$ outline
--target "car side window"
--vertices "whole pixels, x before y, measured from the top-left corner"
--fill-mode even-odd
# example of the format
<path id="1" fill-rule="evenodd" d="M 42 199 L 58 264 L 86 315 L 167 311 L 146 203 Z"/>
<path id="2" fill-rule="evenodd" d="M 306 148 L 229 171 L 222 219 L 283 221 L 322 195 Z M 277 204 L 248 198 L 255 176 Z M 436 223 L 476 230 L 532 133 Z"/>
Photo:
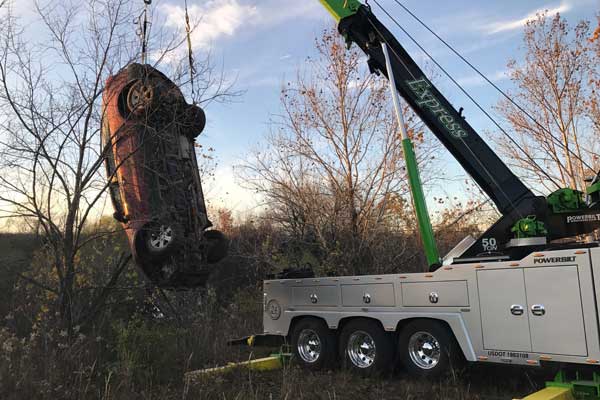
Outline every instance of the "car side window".
<path id="1" fill-rule="evenodd" d="M 116 167 L 113 149 L 111 148 L 106 151 L 105 165 L 106 167 L 107 176 L 110 180 L 108 188 L 112 203 L 117 213 L 123 215 L 123 207 L 122 200 L 120 195 L 119 186 L 116 173 L 115 174 Z M 105 120 L 103 123 L 103 128 L 101 134 L 102 149 L 104 152 L 106 144 L 110 142 L 110 131 Z"/>

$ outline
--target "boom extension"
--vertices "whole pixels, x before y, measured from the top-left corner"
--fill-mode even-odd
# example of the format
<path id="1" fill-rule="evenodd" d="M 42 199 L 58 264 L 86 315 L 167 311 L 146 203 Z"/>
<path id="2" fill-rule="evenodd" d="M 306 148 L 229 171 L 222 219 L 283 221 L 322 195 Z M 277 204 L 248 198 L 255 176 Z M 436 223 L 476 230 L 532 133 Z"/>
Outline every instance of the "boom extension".
<path id="1" fill-rule="evenodd" d="M 391 70 L 398 92 L 493 202 L 503 217 L 461 254 L 463 259 L 488 255 L 494 257 L 518 258 L 531 251 L 547 245 L 550 240 L 588 233 L 600 227 L 600 206 L 597 200 L 585 205 L 583 193 L 564 188 L 545 198 L 534 194 L 506 165 L 432 83 L 393 35 L 377 18 L 368 6 L 363 5 L 357 0 L 320 0 L 339 23 L 338 29 L 348 42 L 357 44 L 368 57 L 370 72 L 390 77 L 381 44 L 386 44 L 390 53 Z"/>
<path id="2" fill-rule="evenodd" d="M 397 90 L 424 122 L 495 204 L 502 215 L 513 209 L 522 199 L 535 197 L 533 193 L 522 183 L 429 80 L 425 74 L 385 26 L 372 14 L 369 8 L 362 6 L 352 17 L 348 17 L 340 22 L 339 29 L 346 39 L 357 44 L 369 57 L 369 65 L 371 72 L 380 73 L 388 77 L 385 59 L 380 42 L 387 43 L 391 53 L 392 70 L 395 76 Z"/>

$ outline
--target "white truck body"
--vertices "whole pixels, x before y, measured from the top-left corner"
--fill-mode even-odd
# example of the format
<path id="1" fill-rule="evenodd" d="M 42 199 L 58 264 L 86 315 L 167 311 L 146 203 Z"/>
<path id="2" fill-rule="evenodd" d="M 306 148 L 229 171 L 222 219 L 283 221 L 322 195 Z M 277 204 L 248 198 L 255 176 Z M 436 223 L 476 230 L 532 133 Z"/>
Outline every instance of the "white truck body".
<path id="1" fill-rule="evenodd" d="M 379 321 L 387 332 L 400 331 L 404 323 L 417 318 L 443 321 L 451 330 L 467 360 L 474 361 L 537 365 L 542 361 L 549 361 L 588 364 L 598 364 L 600 359 L 600 344 L 597 290 L 600 286 L 600 248 L 582 248 L 534 253 L 518 262 L 484 262 L 443 266 L 433 273 L 422 273 L 274 280 L 264 281 L 264 334 L 287 336 L 293 323 L 300 317 L 310 316 L 322 319 L 330 329 L 336 330 L 351 319 L 359 317 Z"/>

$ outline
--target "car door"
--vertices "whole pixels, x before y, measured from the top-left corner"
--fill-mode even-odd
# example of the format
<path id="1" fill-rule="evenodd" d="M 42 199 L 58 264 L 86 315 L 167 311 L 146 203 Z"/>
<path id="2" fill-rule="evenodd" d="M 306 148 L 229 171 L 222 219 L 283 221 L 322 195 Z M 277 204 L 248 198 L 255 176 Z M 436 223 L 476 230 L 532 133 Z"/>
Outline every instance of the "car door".
<path id="1" fill-rule="evenodd" d="M 114 156 L 114 150 L 110 138 L 110 132 L 106 118 L 101 125 L 103 125 L 101 135 L 101 151 L 105 153 L 105 157 L 104 162 L 106 170 L 106 175 L 109 180 L 108 187 L 109 195 L 115 211 L 114 216 L 118 221 L 123 222 L 125 221 L 124 209 L 119 187 L 118 178 L 116 171 L 116 166 Z M 110 148 L 106 148 L 107 144 Z"/>

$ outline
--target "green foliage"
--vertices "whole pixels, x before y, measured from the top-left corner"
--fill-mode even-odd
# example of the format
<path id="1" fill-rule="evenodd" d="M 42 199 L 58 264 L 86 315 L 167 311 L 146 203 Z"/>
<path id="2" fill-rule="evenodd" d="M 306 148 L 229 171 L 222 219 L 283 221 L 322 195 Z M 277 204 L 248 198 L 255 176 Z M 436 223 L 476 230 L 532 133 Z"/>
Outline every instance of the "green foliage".
<path id="1" fill-rule="evenodd" d="M 183 372 L 183 365 L 178 365 L 179 358 L 176 356 L 183 350 L 179 348 L 180 338 L 185 335 L 185 331 L 170 323 L 158 323 L 154 321 L 146 321 L 140 318 L 134 318 L 128 322 L 120 321 L 116 322 L 114 326 L 115 331 L 116 371 L 134 386 L 145 386 L 155 384 L 166 384 L 180 379 Z"/>

